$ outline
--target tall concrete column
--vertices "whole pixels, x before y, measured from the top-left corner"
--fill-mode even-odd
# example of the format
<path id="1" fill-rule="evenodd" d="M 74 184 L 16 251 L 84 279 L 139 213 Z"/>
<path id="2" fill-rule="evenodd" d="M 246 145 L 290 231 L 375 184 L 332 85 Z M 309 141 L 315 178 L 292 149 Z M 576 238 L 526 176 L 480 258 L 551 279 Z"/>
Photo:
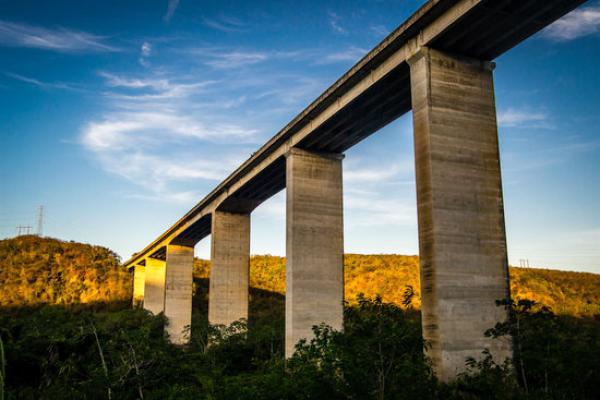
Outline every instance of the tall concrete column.
<path id="1" fill-rule="evenodd" d="M 466 357 L 480 358 L 482 350 L 488 348 L 499 364 L 512 355 L 510 343 L 485 337 L 484 332 L 507 318 L 507 311 L 495 305 L 495 301 L 509 297 L 508 270 L 503 203 L 492 70 L 493 63 L 456 57 L 431 49 L 424 48 L 410 61 L 416 168 L 422 298 L 422 320 L 424 337 L 431 346 L 427 352 L 440 379 L 448 381 L 464 370 Z"/>
<path id="2" fill-rule="evenodd" d="M 165 298 L 165 289 L 166 267 L 165 261 L 148 257 L 145 261 L 145 277 L 144 300 L 144 308 L 155 315 L 164 312 Z"/>
<path id="3" fill-rule="evenodd" d="M 215 211 L 212 218 L 211 249 L 211 264 L 209 294 L 209 323 L 215 325 L 229 325 L 236 320 L 248 318 L 249 272 L 250 232 L 250 214 L 243 214 Z"/>
<path id="4" fill-rule="evenodd" d="M 145 276 L 145 266 L 137 264 L 134 268 L 133 296 L 133 306 L 138 307 L 142 306 L 144 301 Z"/>
<path id="5" fill-rule="evenodd" d="M 295 346 L 300 339 L 309 339 L 313 337 L 312 326 L 325 323 L 338 330 L 343 328 L 343 301 L 344 295 L 343 262 L 342 154 L 320 154 L 292 148 L 287 155 L 286 166 L 287 209 L 286 226 L 286 321 L 285 354 L 287 358 L 293 355 Z"/>
<path id="6" fill-rule="evenodd" d="M 168 245 L 166 255 L 166 274 L 165 297 L 165 315 L 169 321 L 166 328 L 171 343 L 181 345 L 189 343 L 192 309 L 193 271 L 194 249 L 193 247 L 175 245 Z"/>

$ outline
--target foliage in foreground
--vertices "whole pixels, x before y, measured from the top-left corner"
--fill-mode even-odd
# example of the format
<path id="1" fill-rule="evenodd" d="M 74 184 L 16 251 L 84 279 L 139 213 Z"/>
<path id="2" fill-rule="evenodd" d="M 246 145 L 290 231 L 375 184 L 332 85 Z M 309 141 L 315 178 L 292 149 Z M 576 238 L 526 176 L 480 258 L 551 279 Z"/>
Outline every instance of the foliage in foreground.
<path id="1" fill-rule="evenodd" d="M 515 370 L 508 365 L 496 365 L 489 356 L 479 361 L 469 359 L 470 371 L 451 385 L 443 385 L 436 381 L 424 356 L 418 312 L 401 308 L 381 300 L 359 297 L 354 305 L 345 307 L 345 333 L 337 332 L 325 326 L 315 327 L 315 340 L 298 344 L 296 355 L 285 363 L 283 359 L 283 333 L 281 317 L 269 318 L 267 313 L 251 322 L 247 329 L 243 320 L 225 331 L 206 326 L 201 311 L 195 310 L 194 339 L 187 350 L 172 346 L 164 338 L 162 317 L 152 317 L 142 310 L 124 310 L 117 312 L 74 311 L 50 306 L 16 315 L 15 310 L 0 316 L 0 333 L 6 352 L 6 399 L 344 399 L 593 399 L 600 398 L 600 321 L 560 317 L 534 304 L 505 304 L 516 314 L 511 323 L 501 324 L 489 331 L 490 335 L 500 337 L 511 331 L 517 337 L 520 350 Z M 205 346 L 208 335 L 213 338 L 211 346 Z M 410 302 L 410 291 L 405 299 Z"/>

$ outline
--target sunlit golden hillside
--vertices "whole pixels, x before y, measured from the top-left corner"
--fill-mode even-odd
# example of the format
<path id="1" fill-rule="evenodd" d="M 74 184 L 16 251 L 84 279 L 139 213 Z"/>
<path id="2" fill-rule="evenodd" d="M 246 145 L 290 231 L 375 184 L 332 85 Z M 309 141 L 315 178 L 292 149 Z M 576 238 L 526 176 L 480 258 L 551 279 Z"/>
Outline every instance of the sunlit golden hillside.
<path id="1" fill-rule="evenodd" d="M 42 304 L 54 304 L 61 305 L 115 302 L 129 301 L 131 294 L 131 275 L 120 266 L 120 260 L 116 254 L 104 247 L 33 236 L 21 236 L 16 238 L 0 241 L 0 307 L 36 306 Z"/>
<path id="2" fill-rule="evenodd" d="M 118 303 L 130 301 L 131 293 L 132 275 L 122 267 L 116 254 L 103 247 L 32 236 L 23 236 L 17 238 L 0 241 L 0 307 L 33 306 L 41 304 L 68 304 L 104 302 Z M 548 306 L 556 313 L 580 316 L 600 314 L 600 275 L 585 273 L 538 269 L 510 268 L 512 296 L 517 299 L 527 298 Z M 370 297 L 379 295 L 387 302 L 402 304 L 403 296 L 408 285 L 414 289 L 413 307 L 420 308 L 420 293 L 417 256 L 389 255 L 368 255 L 346 254 L 345 259 L 345 298 L 352 303 L 360 292 Z M 265 255 L 251 257 L 250 275 L 252 287 L 281 294 L 285 294 L 285 258 Z M 195 278 L 209 278 L 210 261 L 196 259 L 194 273 Z"/>
<path id="3" fill-rule="evenodd" d="M 567 314 L 579 316 L 600 314 L 600 275 L 595 274 L 531 268 L 527 269 L 510 267 L 512 298 L 517 299 L 530 299 L 549 307 L 558 314 Z M 401 305 L 406 287 L 411 285 L 416 295 L 413 300 L 413 306 L 420 309 L 420 294 L 418 256 L 388 255 L 369 255 L 347 254 L 345 258 L 345 299 L 352 303 L 360 292 L 370 297 L 380 295 L 384 301 Z M 251 260 L 250 279 L 253 287 L 285 294 L 285 258 L 275 256 L 252 256 Z M 207 260 L 196 260 L 195 276 L 199 278 L 207 278 L 210 264 Z"/>

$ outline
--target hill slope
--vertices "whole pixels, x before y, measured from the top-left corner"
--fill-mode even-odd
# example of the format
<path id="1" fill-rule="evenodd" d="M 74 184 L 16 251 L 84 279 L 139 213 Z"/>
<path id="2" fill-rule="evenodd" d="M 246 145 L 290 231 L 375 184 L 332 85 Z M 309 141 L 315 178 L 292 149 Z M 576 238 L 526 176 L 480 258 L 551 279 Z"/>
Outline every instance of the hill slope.
<path id="1" fill-rule="evenodd" d="M 512 297 L 516 300 L 523 299 L 532 300 L 549 307 L 557 314 L 579 316 L 590 316 L 600 314 L 600 275 L 595 274 L 542 269 L 510 267 Z M 401 305 L 406 287 L 411 286 L 414 290 L 413 306 L 420 309 L 419 256 L 389 255 L 369 255 L 345 254 L 345 299 L 352 303 L 360 292 L 369 297 L 380 295 L 384 301 Z M 267 256 L 251 256 L 250 277 L 252 287 L 285 294 L 285 257 Z M 198 278 L 208 278 L 210 261 L 196 259 L 194 276 Z"/>
<path id="2" fill-rule="evenodd" d="M 64 305 L 98 303 L 121 303 L 130 301 L 131 293 L 131 274 L 121 267 L 119 257 L 111 251 L 103 247 L 34 236 L 22 236 L 0 241 L 0 307 L 36 306 L 41 304 Z"/>
<path id="3" fill-rule="evenodd" d="M 44 304 L 128 303 L 131 296 L 131 274 L 121 267 L 118 256 L 106 248 L 90 245 L 32 236 L 23 236 L 14 239 L 0 240 L 0 307 L 34 306 Z M 584 273 L 537 269 L 510 268 L 512 296 L 517 300 L 526 298 L 550 307 L 555 313 L 579 316 L 588 316 L 600 314 L 600 275 Z M 368 255 L 346 254 L 345 259 L 345 298 L 352 303 L 360 292 L 369 297 L 380 295 L 384 301 L 401 305 L 407 285 L 414 289 L 413 307 L 420 308 L 419 261 L 418 256 L 388 255 Z M 251 257 L 250 276 L 252 288 L 281 294 L 285 294 L 285 258 L 267 255 Z M 205 279 L 209 277 L 210 261 L 195 259 L 194 278 Z"/>

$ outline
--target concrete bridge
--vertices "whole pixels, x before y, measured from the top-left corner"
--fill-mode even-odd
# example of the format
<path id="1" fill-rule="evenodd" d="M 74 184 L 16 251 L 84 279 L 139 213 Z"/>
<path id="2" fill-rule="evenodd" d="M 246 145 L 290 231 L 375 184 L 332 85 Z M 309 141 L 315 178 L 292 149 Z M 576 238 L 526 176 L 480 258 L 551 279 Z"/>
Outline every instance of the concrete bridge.
<path id="1" fill-rule="evenodd" d="M 493 79 L 494 59 L 584 2 L 584 0 L 430 0 L 362 59 L 170 228 L 124 264 L 135 269 L 134 302 L 155 313 L 164 312 L 169 321 L 167 330 L 173 343 L 184 344 L 189 340 L 183 329 L 191 323 L 193 246 L 210 234 L 212 239 L 209 299 L 209 323 L 223 325 L 248 316 L 250 219 L 253 209 L 285 188 L 287 197 L 286 264 L 286 357 L 291 355 L 298 340 L 311 337 L 311 327 L 324 322 L 340 330 L 343 326 L 343 247 L 342 168 L 343 152 L 407 112 L 413 111 L 422 296 L 423 336 L 432 346 L 427 350 L 439 378 L 448 381 L 464 370 L 466 356 L 480 357 L 482 349 L 489 348 L 498 363 L 511 356 L 511 344 L 486 338 L 482 332 L 508 317 L 506 311 L 494 305 L 495 300 L 509 297 L 507 256 Z"/>

